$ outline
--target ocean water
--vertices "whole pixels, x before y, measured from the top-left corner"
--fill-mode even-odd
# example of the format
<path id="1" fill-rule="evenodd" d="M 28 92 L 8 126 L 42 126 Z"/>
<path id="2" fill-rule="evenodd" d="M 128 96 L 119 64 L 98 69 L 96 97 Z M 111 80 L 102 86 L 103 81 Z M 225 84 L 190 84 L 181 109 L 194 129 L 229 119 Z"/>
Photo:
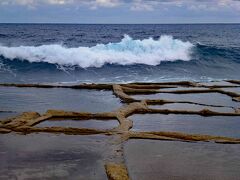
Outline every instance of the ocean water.
<path id="1" fill-rule="evenodd" d="M 187 80 L 204 82 L 215 80 L 240 79 L 240 24 L 232 24 L 166 25 L 94 25 L 40 24 L 0 24 L 0 83 L 7 83 L 13 82 L 18 83 L 70 83 L 93 82 L 99 83 L 145 81 L 150 82 L 173 81 Z"/>

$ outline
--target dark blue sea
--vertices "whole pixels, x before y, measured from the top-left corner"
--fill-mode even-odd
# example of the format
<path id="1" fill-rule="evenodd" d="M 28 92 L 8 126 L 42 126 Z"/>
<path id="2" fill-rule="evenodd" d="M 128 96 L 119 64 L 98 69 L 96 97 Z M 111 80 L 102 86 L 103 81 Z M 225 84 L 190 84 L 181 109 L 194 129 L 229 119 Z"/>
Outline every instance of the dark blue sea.
<path id="1" fill-rule="evenodd" d="M 91 82 L 100 83 L 141 81 L 142 82 L 178 81 L 182 80 L 203 81 L 234 79 L 240 79 L 240 24 L 217 24 L 153 25 L 104 25 L 62 24 L 0 24 L 0 83 L 74 83 Z"/>

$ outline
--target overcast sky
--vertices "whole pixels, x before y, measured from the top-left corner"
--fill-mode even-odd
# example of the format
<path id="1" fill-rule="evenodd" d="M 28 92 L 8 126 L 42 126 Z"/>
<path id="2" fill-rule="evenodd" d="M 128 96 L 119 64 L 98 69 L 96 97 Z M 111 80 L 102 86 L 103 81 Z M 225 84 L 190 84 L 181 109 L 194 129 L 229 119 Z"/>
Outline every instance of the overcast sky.
<path id="1" fill-rule="evenodd" d="M 240 0 L 0 0 L 0 23 L 240 23 Z"/>

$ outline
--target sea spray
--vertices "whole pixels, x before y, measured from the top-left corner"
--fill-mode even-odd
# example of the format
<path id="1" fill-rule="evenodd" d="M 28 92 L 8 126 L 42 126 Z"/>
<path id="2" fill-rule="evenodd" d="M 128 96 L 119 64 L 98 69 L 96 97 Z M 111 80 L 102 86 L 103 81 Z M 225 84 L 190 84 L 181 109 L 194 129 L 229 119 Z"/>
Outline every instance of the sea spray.
<path id="1" fill-rule="evenodd" d="M 178 60 L 189 61 L 191 58 L 191 50 L 194 45 L 189 42 L 184 42 L 180 40 L 175 39 L 171 36 L 163 35 L 157 41 L 151 38 L 140 40 L 135 40 L 126 34 L 123 39 L 119 43 L 98 44 L 92 47 L 79 47 L 69 48 L 62 45 L 54 44 L 50 45 L 32 46 L 26 46 L 12 47 L 0 46 L 0 55 L 6 58 L 11 60 L 15 59 L 26 60 L 30 62 L 45 62 L 53 64 L 57 64 L 61 66 L 73 66 L 77 65 L 83 68 L 92 67 L 100 67 L 106 64 L 110 64 L 129 65 L 136 64 L 157 65 L 164 61 L 174 61 Z"/>

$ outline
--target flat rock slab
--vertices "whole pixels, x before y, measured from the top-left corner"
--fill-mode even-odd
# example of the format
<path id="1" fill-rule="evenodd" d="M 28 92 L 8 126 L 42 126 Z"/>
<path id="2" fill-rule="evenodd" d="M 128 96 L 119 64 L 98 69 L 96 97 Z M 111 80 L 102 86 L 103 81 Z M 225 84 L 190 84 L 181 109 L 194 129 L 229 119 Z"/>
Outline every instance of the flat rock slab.
<path id="1" fill-rule="evenodd" d="M 171 114 L 167 115 L 161 114 L 146 114 L 142 115 L 133 115 L 128 118 L 133 120 L 133 126 L 132 131 L 165 131 L 178 132 L 194 134 L 201 134 L 217 136 L 224 136 L 229 137 L 240 138 L 240 130 L 239 132 L 240 124 L 240 120 L 239 116 L 210 116 L 206 117 L 198 115 L 191 115 Z"/>
<path id="2" fill-rule="evenodd" d="M 210 180 L 214 179 L 223 180 L 234 179 L 239 179 L 240 175 L 240 145 L 229 145 L 210 143 L 196 143 L 174 142 L 165 141 L 145 140 L 130 140 L 125 145 L 125 158 L 130 177 L 133 180 L 157 180 L 162 179 L 166 180 L 181 179 L 189 180 L 196 179 Z"/>
<path id="3" fill-rule="evenodd" d="M 68 111 L 104 112 L 113 111 L 121 106 L 120 100 L 113 95 L 112 91 L 108 91 L 100 90 L 102 91 L 92 90 L 77 89 L 59 88 L 27 88 L 5 87 L 0 87 L 0 98 L 2 103 L 0 105 L 0 109 L 5 109 L 19 112 L 30 111 L 34 111 L 38 112 L 43 113 L 49 109 L 56 109 Z"/>
<path id="4" fill-rule="evenodd" d="M 141 95 L 135 95 L 131 97 L 133 97 L 140 100 L 145 99 L 160 99 L 172 101 L 187 101 L 204 104 L 208 105 L 227 106 L 236 107 L 240 107 L 239 103 L 237 102 L 232 101 L 232 98 L 224 94 L 216 93 L 199 93 L 181 94 L 163 93 L 157 93 L 159 94 Z"/>
<path id="5" fill-rule="evenodd" d="M 170 91 L 183 90 L 205 90 L 208 88 L 202 87 L 184 87 L 178 86 L 180 87 L 172 88 L 163 88 L 159 90 L 164 91 L 169 91 L 172 92 Z"/>
<path id="6" fill-rule="evenodd" d="M 87 136 L 69 135 L 63 135 L 43 134 L 17 135 L 12 133 L 10 134 L 2 134 L 0 137 L 0 179 L 65 179 L 95 179 L 106 180 L 107 178 L 104 167 L 103 161 L 108 150 L 109 145 L 108 144 L 109 137 L 98 135 Z"/>
<path id="7" fill-rule="evenodd" d="M 119 124 L 117 120 L 118 119 L 112 120 L 93 120 L 95 119 L 87 120 L 77 120 L 66 119 L 62 120 L 47 120 L 40 123 L 34 126 L 37 127 L 65 127 L 82 128 L 91 128 L 105 130 L 109 129 L 116 128 Z"/>
<path id="8" fill-rule="evenodd" d="M 237 86 L 238 84 L 233 83 L 225 81 L 212 81 L 212 82 L 198 83 L 205 86 Z"/>
<path id="9" fill-rule="evenodd" d="M 227 91 L 237 93 L 240 95 L 240 87 L 237 87 L 233 88 L 220 88 L 223 89 L 225 91 Z"/>
<path id="10" fill-rule="evenodd" d="M 158 109 L 162 109 L 179 110 L 186 110 L 190 111 L 188 110 L 195 111 L 200 111 L 204 109 L 208 109 L 212 111 L 218 112 L 229 113 L 233 113 L 236 111 L 232 108 L 226 107 L 221 107 L 205 106 L 196 104 L 182 103 L 169 103 L 171 104 L 156 105 L 148 106 L 151 108 Z"/>

